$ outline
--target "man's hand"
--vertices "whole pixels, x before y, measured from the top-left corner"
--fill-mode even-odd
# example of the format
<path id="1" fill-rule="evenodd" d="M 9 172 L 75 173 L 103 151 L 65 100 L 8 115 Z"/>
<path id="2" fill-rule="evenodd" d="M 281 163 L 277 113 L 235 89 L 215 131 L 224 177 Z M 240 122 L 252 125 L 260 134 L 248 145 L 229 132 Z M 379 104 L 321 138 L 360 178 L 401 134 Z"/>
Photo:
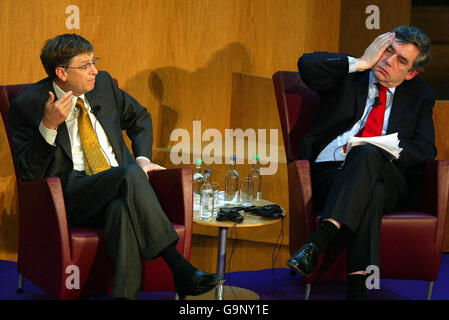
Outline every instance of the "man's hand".
<path id="1" fill-rule="evenodd" d="M 56 130 L 59 124 L 65 121 L 71 110 L 72 99 L 73 97 L 72 91 L 67 92 L 65 95 L 55 102 L 55 98 L 54 94 L 50 90 L 49 94 L 49 98 L 45 104 L 45 108 L 44 113 L 42 120 L 42 124 L 49 129 Z"/>
<path id="2" fill-rule="evenodd" d="M 362 57 L 356 59 L 356 71 L 363 71 L 369 69 L 376 64 L 381 57 L 383 53 L 393 42 L 395 38 L 396 34 L 393 32 L 390 32 L 380 35 L 366 48 L 364 53 Z"/>
<path id="3" fill-rule="evenodd" d="M 141 167 L 144 172 L 148 174 L 148 172 L 155 170 L 163 170 L 167 169 L 163 167 L 154 163 L 149 162 L 147 159 L 143 158 L 139 158 L 137 159 L 136 160 L 137 164 Z"/>

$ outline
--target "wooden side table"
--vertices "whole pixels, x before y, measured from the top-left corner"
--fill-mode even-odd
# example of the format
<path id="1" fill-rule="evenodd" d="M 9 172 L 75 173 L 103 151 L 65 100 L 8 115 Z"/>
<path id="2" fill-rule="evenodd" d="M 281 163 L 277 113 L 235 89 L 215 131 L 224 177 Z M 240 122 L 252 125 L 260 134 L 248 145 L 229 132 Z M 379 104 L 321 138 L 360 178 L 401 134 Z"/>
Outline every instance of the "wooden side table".
<path id="1" fill-rule="evenodd" d="M 244 228 L 250 228 L 262 226 L 266 226 L 272 224 L 279 223 L 282 219 L 274 219 L 262 217 L 249 212 L 245 213 L 244 219 L 241 223 L 237 223 L 230 221 L 216 221 L 215 216 L 206 221 L 201 221 L 199 218 L 199 211 L 194 211 L 193 223 L 214 227 L 218 227 L 219 231 L 218 243 L 217 266 L 217 274 L 224 278 L 225 274 L 226 254 L 227 232 L 229 227 Z M 243 288 L 220 285 L 215 291 L 215 297 L 211 292 L 195 297 L 189 297 L 190 300 L 210 300 L 214 298 L 217 300 L 230 300 L 234 299 L 243 300 L 258 300 L 259 296 L 254 292 Z M 257 205 L 259 206 L 275 204 L 266 200 L 260 200 Z M 283 214 L 285 217 L 285 209 L 282 207 Z"/>

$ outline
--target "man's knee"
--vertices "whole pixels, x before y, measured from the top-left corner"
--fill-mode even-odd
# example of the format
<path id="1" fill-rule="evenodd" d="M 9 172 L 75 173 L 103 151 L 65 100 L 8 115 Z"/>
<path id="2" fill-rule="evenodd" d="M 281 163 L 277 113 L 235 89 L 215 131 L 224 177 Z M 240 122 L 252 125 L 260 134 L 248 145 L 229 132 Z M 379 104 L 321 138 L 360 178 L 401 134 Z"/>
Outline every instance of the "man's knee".
<path id="1" fill-rule="evenodd" d="M 132 177 L 143 178 L 147 180 L 147 176 L 145 172 L 143 171 L 141 167 L 136 164 L 129 164 L 131 165 L 127 165 L 116 167 L 120 170 L 121 170 L 123 177 Z"/>
<path id="2" fill-rule="evenodd" d="M 370 144 L 365 144 L 363 145 L 359 145 L 352 148 L 351 149 L 347 156 L 346 162 L 347 161 L 355 160 L 359 162 L 363 161 L 373 161 L 386 160 L 386 159 L 382 154 L 378 147 L 375 146 Z"/>

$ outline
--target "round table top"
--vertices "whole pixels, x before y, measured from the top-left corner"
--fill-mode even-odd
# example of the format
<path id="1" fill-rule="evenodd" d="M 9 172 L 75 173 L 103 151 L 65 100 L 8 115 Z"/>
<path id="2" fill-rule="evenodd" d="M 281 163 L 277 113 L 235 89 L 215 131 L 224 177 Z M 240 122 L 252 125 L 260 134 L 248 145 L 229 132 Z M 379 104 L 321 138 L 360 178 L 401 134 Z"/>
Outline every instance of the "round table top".
<path id="1" fill-rule="evenodd" d="M 276 223 L 282 219 L 276 219 L 268 218 L 257 215 L 247 212 L 244 214 L 244 218 L 242 222 L 238 223 L 231 221 L 216 221 L 216 217 L 211 217 L 208 221 L 199 220 L 199 211 L 194 211 L 193 222 L 202 225 L 217 227 L 240 227 L 238 228 L 247 227 L 253 227 L 264 226 Z M 255 205 L 260 206 L 269 205 L 274 203 L 267 200 L 261 200 Z M 281 206 L 281 208 L 285 217 L 285 209 Z"/>

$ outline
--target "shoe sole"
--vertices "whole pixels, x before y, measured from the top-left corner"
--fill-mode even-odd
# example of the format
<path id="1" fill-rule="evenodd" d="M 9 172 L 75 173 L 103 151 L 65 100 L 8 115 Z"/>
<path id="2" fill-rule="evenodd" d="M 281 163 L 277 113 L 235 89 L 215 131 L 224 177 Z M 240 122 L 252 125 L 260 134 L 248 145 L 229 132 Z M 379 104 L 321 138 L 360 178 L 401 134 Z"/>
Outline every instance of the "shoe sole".
<path id="1" fill-rule="evenodd" d="M 299 273 L 304 277 L 306 278 L 310 277 L 313 273 L 307 274 L 306 273 L 299 269 L 297 265 L 292 263 L 288 261 L 287 260 L 286 265 L 293 270 L 298 272 Z"/>

